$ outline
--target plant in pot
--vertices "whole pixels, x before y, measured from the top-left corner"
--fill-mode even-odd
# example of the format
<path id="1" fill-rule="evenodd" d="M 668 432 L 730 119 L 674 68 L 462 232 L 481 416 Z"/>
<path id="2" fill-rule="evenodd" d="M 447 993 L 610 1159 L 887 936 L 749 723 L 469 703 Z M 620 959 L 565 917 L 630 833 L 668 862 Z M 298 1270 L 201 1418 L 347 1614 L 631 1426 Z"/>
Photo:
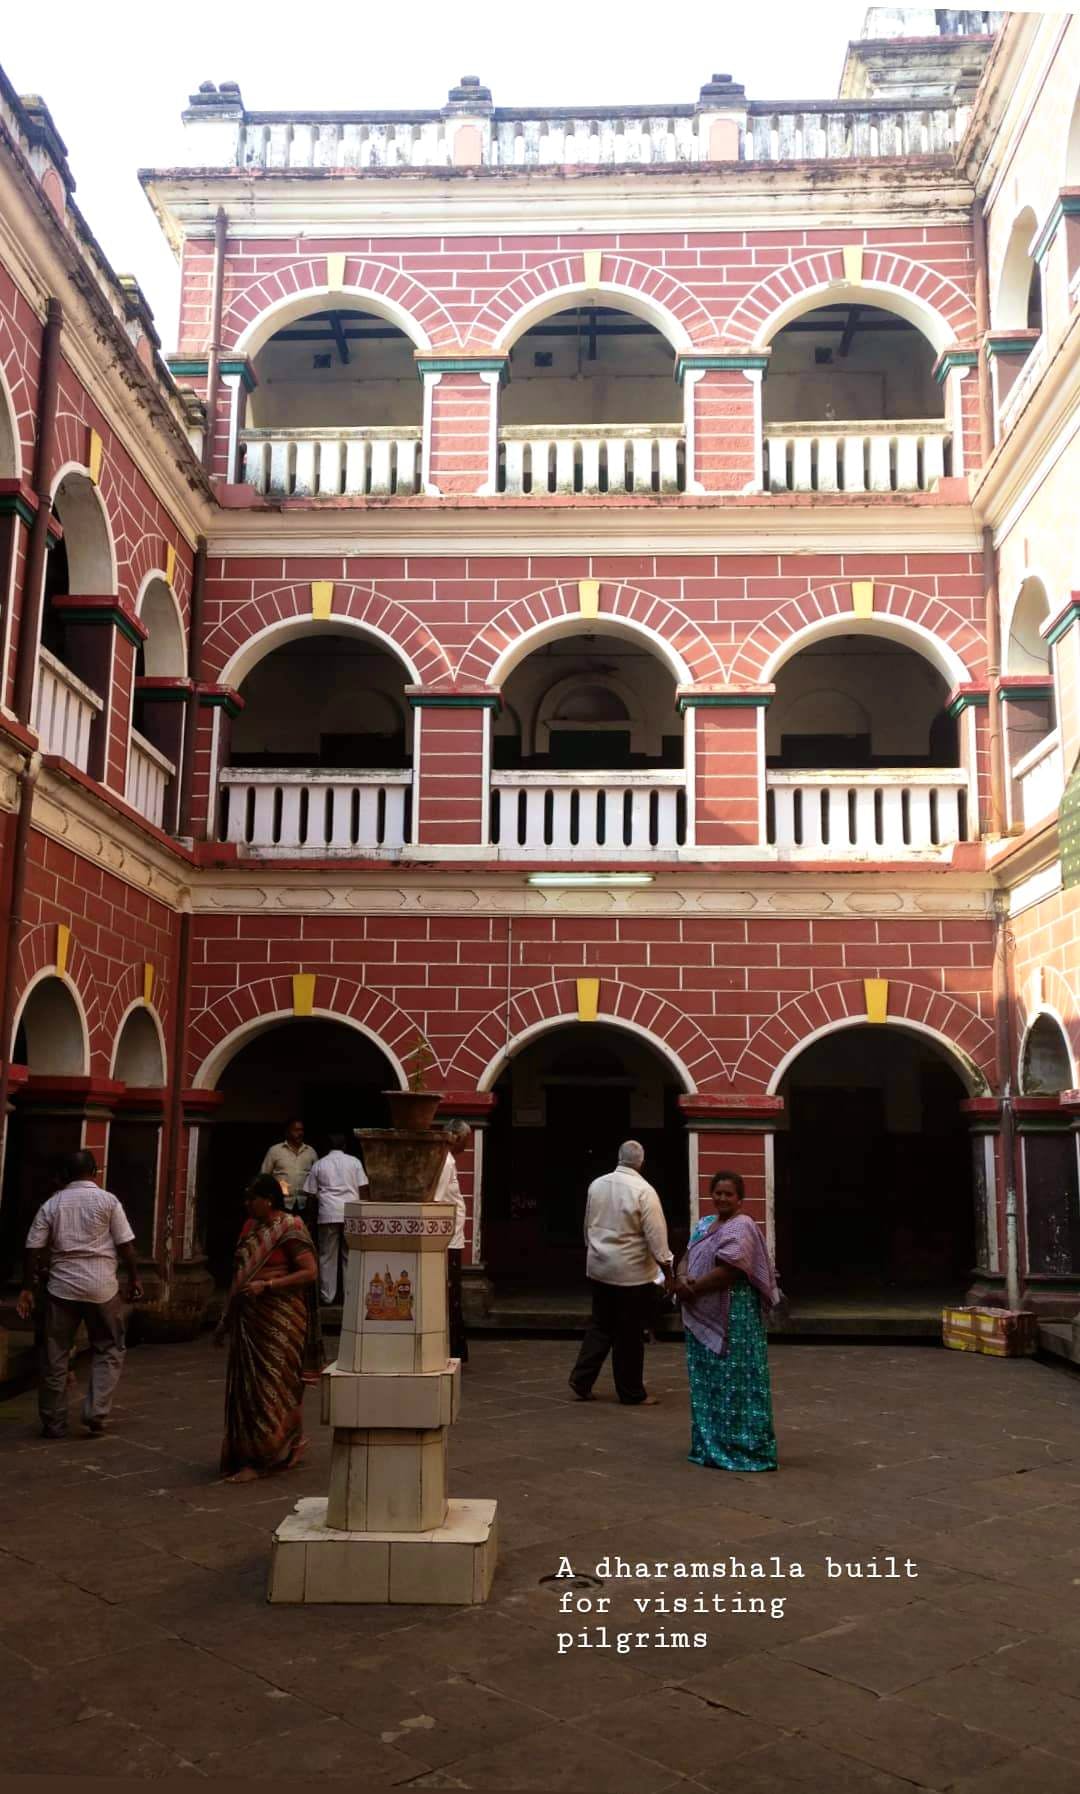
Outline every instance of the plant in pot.
<path id="1" fill-rule="evenodd" d="M 418 1036 L 412 1052 L 406 1061 L 408 1088 L 403 1091 L 388 1091 L 384 1093 L 389 1107 L 391 1127 L 413 1132 L 425 1130 L 431 1127 L 443 1093 L 429 1091 L 426 1086 L 427 1075 L 433 1065 L 433 1057 L 426 1041 Z"/>

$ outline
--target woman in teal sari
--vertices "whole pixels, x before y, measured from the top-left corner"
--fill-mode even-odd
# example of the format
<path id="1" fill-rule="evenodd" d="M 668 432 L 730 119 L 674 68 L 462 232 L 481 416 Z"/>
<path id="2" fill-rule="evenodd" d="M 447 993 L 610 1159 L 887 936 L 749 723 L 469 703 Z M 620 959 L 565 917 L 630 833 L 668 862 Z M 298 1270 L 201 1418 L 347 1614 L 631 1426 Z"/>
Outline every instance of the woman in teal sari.
<path id="1" fill-rule="evenodd" d="M 755 1222 L 742 1212 L 745 1185 L 737 1172 L 718 1171 L 709 1185 L 713 1210 L 696 1225 L 676 1278 L 675 1292 L 682 1308 L 687 1353 L 692 1423 L 690 1461 L 703 1466 L 736 1471 L 761 1471 L 777 1469 L 764 1316 L 780 1299 L 764 1239 Z"/>

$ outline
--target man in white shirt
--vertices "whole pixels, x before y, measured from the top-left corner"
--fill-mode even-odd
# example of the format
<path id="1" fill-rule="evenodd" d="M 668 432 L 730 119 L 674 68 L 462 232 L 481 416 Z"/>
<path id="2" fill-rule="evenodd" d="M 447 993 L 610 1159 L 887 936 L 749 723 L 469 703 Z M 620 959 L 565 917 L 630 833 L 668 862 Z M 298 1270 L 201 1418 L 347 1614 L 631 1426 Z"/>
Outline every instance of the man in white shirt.
<path id="1" fill-rule="evenodd" d="M 118 1261 L 124 1261 L 127 1301 L 132 1304 L 141 1297 L 132 1230 L 119 1200 L 96 1184 L 97 1166 L 93 1154 L 84 1150 L 73 1155 L 68 1167 L 69 1182 L 43 1204 L 30 1228 L 24 1253 L 23 1286 L 16 1307 L 24 1321 L 33 1313 L 34 1291 L 48 1256 L 42 1359 L 38 1401 L 44 1437 L 64 1438 L 68 1427 L 68 1376 L 71 1351 L 80 1322 L 84 1320 L 93 1354 L 88 1388 L 82 1412 L 83 1423 L 91 1435 L 103 1434 L 125 1357 L 125 1322 L 117 1275 Z"/>
<path id="2" fill-rule="evenodd" d="M 304 1184 L 304 1194 L 316 1197 L 320 1300 L 325 1306 L 334 1303 L 337 1297 L 339 1273 L 343 1268 L 345 1203 L 358 1199 L 368 1180 L 362 1162 L 346 1152 L 346 1135 L 338 1133 L 330 1135 L 328 1153 L 312 1165 Z"/>
<path id="3" fill-rule="evenodd" d="M 435 1201 L 453 1204 L 455 1211 L 455 1226 L 447 1256 L 448 1325 L 450 1356 L 458 1358 L 464 1363 L 468 1361 L 468 1348 L 462 1305 L 462 1271 L 465 1241 L 466 1204 L 459 1185 L 456 1162 L 469 1146 L 473 1130 L 462 1120 L 453 1120 L 444 1129 L 447 1138 L 448 1152 L 434 1197 Z"/>
<path id="4" fill-rule="evenodd" d="M 283 1187 L 286 1210 L 302 1214 L 306 1203 L 305 1188 L 306 1180 L 318 1156 L 312 1147 L 304 1143 L 304 1122 L 299 1118 L 291 1118 L 287 1124 L 284 1140 L 270 1147 L 266 1153 L 260 1167 L 260 1173 L 274 1176 Z"/>
<path id="5" fill-rule="evenodd" d="M 643 1387 L 644 1333 L 649 1323 L 658 1267 L 663 1273 L 666 1288 L 671 1278 L 673 1256 L 669 1246 L 665 1219 L 657 1193 L 640 1173 L 645 1151 L 637 1141 L 626 1141 L 619 1149 L 617 1169 L 590 1184 L 585 1219 L 587 1271 L 592 1298 L 592 1318 L 568 1383 L 578 1400 L 592 1400 L 592 1388 L 610 1350 L 618 1400 L 625 1405 L 656 1404 Z"/>

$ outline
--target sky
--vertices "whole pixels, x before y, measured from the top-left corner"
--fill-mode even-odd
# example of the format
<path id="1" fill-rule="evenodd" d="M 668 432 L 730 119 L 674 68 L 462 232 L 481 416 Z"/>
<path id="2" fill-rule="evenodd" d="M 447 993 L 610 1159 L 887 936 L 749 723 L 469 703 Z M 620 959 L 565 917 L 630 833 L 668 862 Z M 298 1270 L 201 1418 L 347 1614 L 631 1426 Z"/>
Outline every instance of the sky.
<path id="1" fill-rule="evenodd" d="M 693 101 L 712 72 L 728 73 L 760 100 L 828 98 L 836 93 L 848 40 L 861 34 L 866 0 L 730 5 L 721 0 L 679 0 L 677 5 L 635 0 L 465 0 L 371 0 L 341 7 L 298 6 L 295 0 L 171 0 L 123 0 L 53 0 L 47 10 L 9 6 L 0 35 L 0 62 L 18 92 L 42 95 L 68 148 L 78 204 L 116 272 L 135 274 L 150 301 L 166 353 L 175 346 L 178 270 L 135 176 L 138 168 L 181 164 L 186 160 L 179 114 L 201 81 L 237 80 L 249 109 L 437 109 L 461 74 L 477 74 L 503 106 Z"/>

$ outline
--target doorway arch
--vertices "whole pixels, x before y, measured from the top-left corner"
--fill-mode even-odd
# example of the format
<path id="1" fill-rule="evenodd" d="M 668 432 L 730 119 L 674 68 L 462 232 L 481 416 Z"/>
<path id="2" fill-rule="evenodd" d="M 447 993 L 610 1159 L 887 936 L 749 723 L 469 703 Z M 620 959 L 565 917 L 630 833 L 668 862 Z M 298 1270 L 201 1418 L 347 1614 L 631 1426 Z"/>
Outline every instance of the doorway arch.
<path id="1" fill-rule="evenodd" d="M 389 1124 L 382 1092 L 402 1086 L 398 1061 L 367 1030 L 338 1018 L 318 1014 L 303 1018 L 288 1015 L 265 1018 L 225 1040 L 199 1074 L 199 1085 L 218 1090 L 223 1100 L 212 1124 L 200 1130 L 195 1231 L 205 1247 L 211 1271 L 220 1284 L 228 1280 L 236 1240 L 243 1217 L 243 1191 L 259 1170 L 266 1150 L 282 1139 L 287 1122 L 294 1116 L 304 1120 L 306 1140 L 319 1151 L 326 1151 L 328 1133 Z"/>
<path id="2" fill-rule="evenodd" d="M 495 1092 L 496 1106 L 485 1137 L 482 1212 L 483 1258 L 499 1288 L 580 1288 L 584 1270 L 583 1219 L 589 1182 L 615 1166 L 618 1147 L 625 1138 L 637 1138 L 645 1149 L 644 1174 L 661 1195 L 674 1251 L 685 1245 L 690 1219 L 690 1173 L 688 1136 L 677 1098 L 693 1090 L 693 1083 L 677 1056 L 644 1031 L 613 1020 L 584 1023 L 569 1017 L 556 1017 L 527 1029 L 486 1069 L 480 1085 Z"/>
<path id="3" fill-rule="evenodd" d="M 969 1280 L 977 1248 L 972 1142 L 960 1104 L 979 1083 L 969 1064 L 932 1030 L 902 1024 L 836 1023 L 795 1048 L 778 1067 L 772 1084 L 785 1099 L 784 1119 L 774 1141 L 773 1210 L 776 1263 L 782 1286 L 796 1299 L 929 1306 L 958 1298 Z"/>
<path id="4" fill-rule="evenodd" d="M 41 1204 L 64 1183 L 65 1162 L 83 1143 L 83 1118 L 74 1106 L 65 1110 L 62 1104 L 34 1102 L 33 1079 L 85 1079 L 89 1069 L 89 1043 L 85 1014 L 72 982 L 52 969 L 41 972 L 26 989 L 16 1020 L 11 1047 L 12 1062 L 26 1067 L 32 1083 L 16 1100 L 6 1131 L 2 1195 L 0 1199 L 0 1278 L 12 1275 L 20 1259 L 29 1225 Z"/>

